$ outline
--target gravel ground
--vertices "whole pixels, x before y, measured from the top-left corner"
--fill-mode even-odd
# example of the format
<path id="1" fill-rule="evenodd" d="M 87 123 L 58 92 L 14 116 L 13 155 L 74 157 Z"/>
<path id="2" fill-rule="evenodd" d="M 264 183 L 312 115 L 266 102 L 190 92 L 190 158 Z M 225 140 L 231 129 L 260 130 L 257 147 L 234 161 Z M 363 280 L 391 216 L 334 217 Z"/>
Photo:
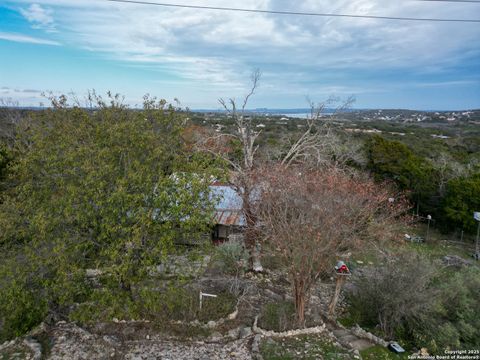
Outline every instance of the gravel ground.
<path id="1" fill-rule="evenodd" d="M 149 337 L 142 340 L 134 340 L 120 341 L 118 337 L 94 334 L 71 323 L 59 322 L 50 332 L 51 346 L 45 358 L 51 360 L 100 360 L 104 359 L 153 360 L 159 359 L 164 360 L 220 360 L 227 359 L 248 360 L 252 359 L 251 350 L 252 336 L 233 341 L 222 341 L 216 342 L 196 341 L 186 342 L 166 339 L 156 336 Z M 23 359 L 40 360 L 42 354 L 34 355 L 34 348 L 40 345 L 33 340 L 29 342 L 24 341 L 20 339 L 0 345 L 0 359 Z"/>
<path id="2" fill-rule="evenodd" d="M 200 342 L 186 344 L 182 343 L 165 341 L 153 341 L 149 343 L 144 342 L 135 344 L 127 344 L 127 350 L 125 354 L 125 359 L 132 360 L 152 360 L 156 359 L 169 360 L 183 359 L 200 360 L 213 360 L 234 359 L 243 360 L 252 359 L 248 344 L 248 340 L 245 339 L 225 344 L 206 343 Z"/>

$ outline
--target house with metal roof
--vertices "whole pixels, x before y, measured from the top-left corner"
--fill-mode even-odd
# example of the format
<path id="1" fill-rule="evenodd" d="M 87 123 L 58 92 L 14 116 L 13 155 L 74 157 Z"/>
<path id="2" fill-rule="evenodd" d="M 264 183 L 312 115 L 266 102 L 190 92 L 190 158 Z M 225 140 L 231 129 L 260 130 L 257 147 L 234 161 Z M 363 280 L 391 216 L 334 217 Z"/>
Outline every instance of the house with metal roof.
<path id="1" fill-rule="evenodd" d="M 223 242 L 228 240 L 233 241 L 243 241 L 243 232 L 242 230 L 245 225 L 245 218 L 242 210 L 243 202 L 241 198 L 231 185 L 213 184 L 210 187 L 212 197 L 217 200 L 217 203 L 214 217 L 215 225 L 212 232 L 212 240 L 215 242 Z"/>

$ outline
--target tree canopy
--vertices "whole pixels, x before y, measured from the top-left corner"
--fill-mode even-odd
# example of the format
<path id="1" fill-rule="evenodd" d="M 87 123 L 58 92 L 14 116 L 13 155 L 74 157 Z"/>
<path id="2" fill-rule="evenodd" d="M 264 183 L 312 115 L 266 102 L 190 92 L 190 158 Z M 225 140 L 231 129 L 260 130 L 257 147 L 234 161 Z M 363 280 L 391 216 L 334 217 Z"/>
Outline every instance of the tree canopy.
<path id="1" fill-rule="evenodd" d="M 476 211 L 480 211 L 480 173 L 477 173 L 470 176 L 453 179 L 448 182 L 446 189 L 446 194 L 442 204 L 443 215 L 446 221 L 451 227 L 456 226 L 462 228 L 466 231 L 473 233 L 476 231 L 478 224 L 473 217 L 473 213 Z"/>
<path id="2" fill-rule="evenodd" d="M 424 212 L 431 212 L 434 208 L 435 197 L 438 186 L 434 168 L 428 160 L 417 155 L 406 145 L 398 141 L 391 141 L 377 135 L 375 135 L 368 140 L 366 144 L 367 160 L 367 169 L 372 172 L 376 180 L 381 180 L 390 179 L 395 181 L 401 190 L 409 191 L 411 200 L 422 206 Z"/>
<path id="3" fill-rule="evenodd" d="M 262 188 L 262 197 L 257 203 L 257 215 L 261 224 L 260 234 L 278 251 L 278 256 L 289 265 L 289 273 L 294 293 L 298 323 L 303 324 L 307 294 L 321 275 L 331 274 L 335 262 L 347 252 L 358 248 L 373 240 L 385 240 L 388 236 L 387 225 L 392 219 L 399 220 L 408 206 L 401 195 L 395 198 L 386 184 L 378 185 L 368 179 L 350 176 L 337 169 L 333 168 L 328 171 L 313 170 L 303 167 L 272 166 L 264 169 L 258 174 Z M 380 227 L 382 235 L 377 234 Z"/>
<path id="4" fill-rule="evenodd" d="M 212 160 L 203 155 L 190 152 L 184 145 L 182 133 L 186 123 L 184 114 L 164 101 L 146 98 L 142 112 L 129 110 L 118 101 L 118 97 L 113 97 L 110 106 L 99 100 L 98 107 L 89 110 L 68 106 L 65 99 L 55 103 L 55 108 L 35 113 L 25 126 L 20 126 L 14 150 L 15 158 L 6 180 L 8 185 L 0 211 L 0 244 L 5 252 L 11 252 L 0 264 L 0 313 L 12 313 L 19 292 L 26 294 L 32 293 L 51 304 L 61 305 L 87 293 L 91 287 L 85 280 L 86 269 L 99 269 L 104 275 L 107 288 L 133 296 L 133 286 L 170 251 L 175 239 L 186 236 L 195 238 L 207 230 L 212 218 L 213 204 L 209 196 L 208 186 L 215 171 Z"/>

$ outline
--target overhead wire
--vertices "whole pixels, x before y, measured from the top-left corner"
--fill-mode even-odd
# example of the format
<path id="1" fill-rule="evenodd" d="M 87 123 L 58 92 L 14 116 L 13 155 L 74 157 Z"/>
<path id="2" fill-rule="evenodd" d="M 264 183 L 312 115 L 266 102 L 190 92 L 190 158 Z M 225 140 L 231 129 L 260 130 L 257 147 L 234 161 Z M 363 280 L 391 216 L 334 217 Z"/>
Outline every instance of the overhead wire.
<path id="1" fill-rule="evenodd" d="M 476 3 L 480 4 L 480 1 L 476 0 L 416 0 L 414 1 L 429 2 L 440 2 L 457 3 Z"/>
<path id="2" fill-rule="evenodd" d="M 470 23 L 480 23 L 480 19 L 457 19 L 435 18 L 400 17 L 392 16 L 363 15 L 331 13 L 308 12 L 286 11 L 266 10 L 229 7 L 208 6 L 200 5 L 192 5 L 172 3 L 153 2 L 137 0 L 104 0 L 110 2 L 145 5 L 178 8 L 182 8 L 208 10 L 229 11 L 238 12 L 255 13 L 270 14 L 283 15 L 328 17 L 351 18 L 377 19 L 384 20 L 413 21 L 436 22 L 447 22 Z M 416 0 L 419 1 L 434 1 L 432 0 Z M 434 0 L 437 1 L 447 1 L 445 0 Z"/>

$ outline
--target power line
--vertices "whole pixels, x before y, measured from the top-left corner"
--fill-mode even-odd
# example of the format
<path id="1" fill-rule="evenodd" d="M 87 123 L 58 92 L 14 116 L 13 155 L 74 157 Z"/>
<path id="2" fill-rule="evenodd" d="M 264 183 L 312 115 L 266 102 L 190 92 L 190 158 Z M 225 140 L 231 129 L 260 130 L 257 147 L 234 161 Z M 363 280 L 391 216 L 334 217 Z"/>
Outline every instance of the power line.
<path id="1" fill-rule="evenodd" d="M 480 5 L 480 1 L 476 0 L 417 0 L 415 1 L 430 2 L 442 2 L 459 3 L 479 3 Z"/>
<path id="2" fill-rule="evenodd" d="M 127 0 L 105 0 L 111 2 L 126 3 L 167 7 L 196 9 L 209 10 L 232 11 L 238 12 L 259 13 L 269 14 L 286 15 L 306 16 L 329 17 L 356 18 L 377 19 L 388 20 L 411 21 L 447 22 L 478 23 L 480 23 L 480 19 L 455 19 L 433 18 L 396 17 L 390 16 L 360 15 L 349 14 L 327 13 L 301 12 L 265 10 L 227 7 L 221 7 L 194 5 L 190 5 L 169 3 L 149 2 L 145 1 Z"/>

